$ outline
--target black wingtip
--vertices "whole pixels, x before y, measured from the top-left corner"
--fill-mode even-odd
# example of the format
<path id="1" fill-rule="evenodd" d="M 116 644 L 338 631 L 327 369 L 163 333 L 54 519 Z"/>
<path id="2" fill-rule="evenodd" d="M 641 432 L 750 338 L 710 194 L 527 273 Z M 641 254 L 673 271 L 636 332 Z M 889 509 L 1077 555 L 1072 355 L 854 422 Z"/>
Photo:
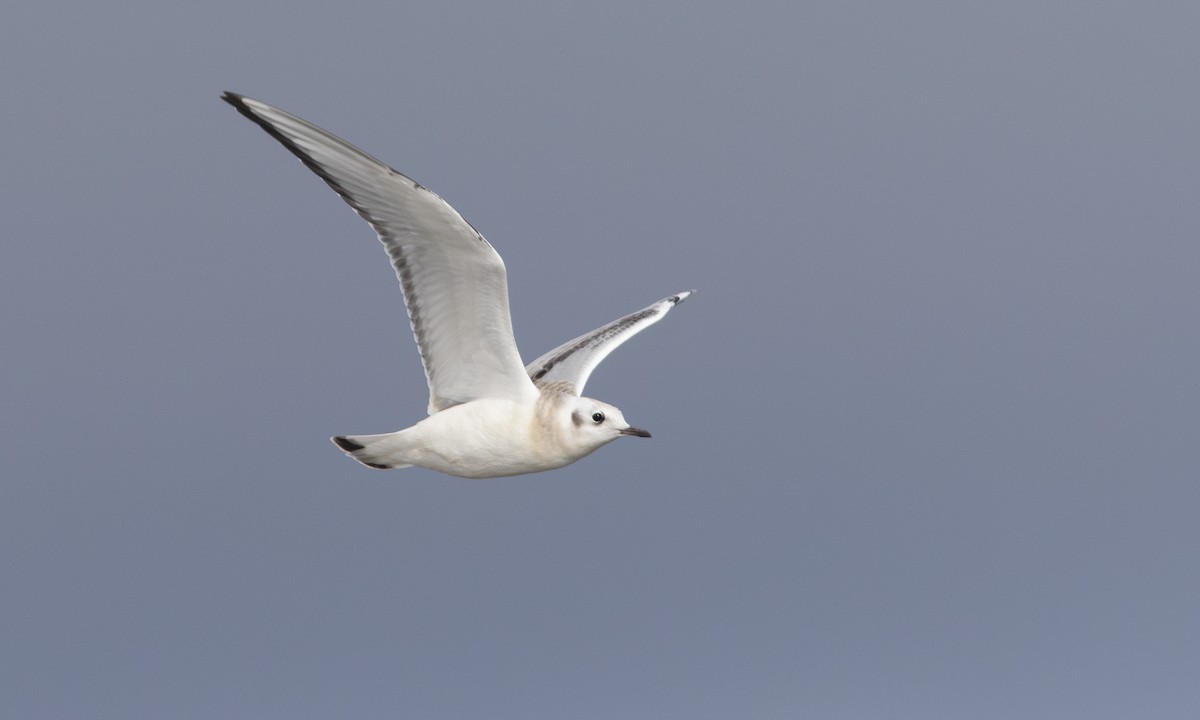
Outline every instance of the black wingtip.
<path id="1" fill-rule="evenodd" d="M 291 149 L 291 147 L 286 139 L 281 136 L 273 127 L 265 122 L 250 106 L 245 96 L 231 91 L 226 91 L 221 95 L 221 99 L 228 103 L 241 114 L 259 125 L 269 133 L 277 138 Z"/>
<path id="2" fill-rule="evenodd" d="M 336 436 L 331 438 L 335 445 L 345 452 L 350 453 L 363 449 L 366 446 L 353 441 L 346 437 L 342 436 Z"/>
<path id="3" fill-rule="evenodd" d="M 696 292 L 695 288 L 677 294 L 667 299 L 673 306 L 682 302 Z"/>

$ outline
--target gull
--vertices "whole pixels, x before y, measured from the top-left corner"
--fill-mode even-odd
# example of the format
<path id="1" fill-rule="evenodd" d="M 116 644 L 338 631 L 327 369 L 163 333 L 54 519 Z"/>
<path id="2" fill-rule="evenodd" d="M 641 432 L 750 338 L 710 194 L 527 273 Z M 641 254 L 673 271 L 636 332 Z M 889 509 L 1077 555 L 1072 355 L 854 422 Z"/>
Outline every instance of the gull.
<path id="1" fill-rule="evenodd" d="M 694 291 L 679 292 L 567 342 L 523 366 L 513 335 L 504 262 L 491 244 L 453 208 L 430 190 L 334 135 L 298 117 L 251 98 L 226 91 L 222 98 L 286 147 L 323 180 L 373 228 L 388 254 L 399 282 L 429 388 L 428 417 L 407 428 L 392 433 L 336 436 L 330 439 L 348 456 L 368 467 L 382 469 L 417 466 L 464 478 L 490 478 L 551 470 L 573 463 L 621 436 L 650 437 L 650 432 L 630 425 L 617 407 L 580 395 L 593 369 L 614 349 L 659 320 Z"/>

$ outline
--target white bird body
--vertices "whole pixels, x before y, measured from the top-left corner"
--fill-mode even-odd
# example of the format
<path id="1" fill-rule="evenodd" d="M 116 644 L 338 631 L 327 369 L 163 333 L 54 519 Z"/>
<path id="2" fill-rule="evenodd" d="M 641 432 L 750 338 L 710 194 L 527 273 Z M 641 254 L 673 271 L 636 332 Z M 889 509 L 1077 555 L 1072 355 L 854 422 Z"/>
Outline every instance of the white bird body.
<path id="1" fill-rule="evenodd" d="M 354 208 L 375 230 L 388 253 L 399 280 L 429 386 L 428 418 L 398 432 L 373 435 L 334 436 L 333 442 L 354 459 L 375 469 L 418 466 L 461 477 L 482 478 L 521 474 L 564 467 L 623 435 L 649 437 L 649 433 L 629 425 L 616 407 L 580 395 L 593 368 L 616 347 L 661 318 L 692 291 L 678 293 L 559 346 L 523 367 L 512 333 L 504 263 L 490 244 L 447 203 L 424 187 L 315 125 L 258 101 L 225 92 L 224 99 L 282 143 Z"/>
<path id="2" fill-rule="evenodd" d="M 352 436 L 346 439 L 370 450 L 372 463 L 387 467 L 418 466 L 461 477 L 482 478 L 516 475 L 559 468 L 578 460 L 619 436 L 630 432 L 579 437 L 564 421 L 563 404 L 579 399 L 560 392 L 544 392 L 533 404 L 501 399 L 482 399 L 451 407 L 436 413 L 401 431 L 373 436 Z"/>

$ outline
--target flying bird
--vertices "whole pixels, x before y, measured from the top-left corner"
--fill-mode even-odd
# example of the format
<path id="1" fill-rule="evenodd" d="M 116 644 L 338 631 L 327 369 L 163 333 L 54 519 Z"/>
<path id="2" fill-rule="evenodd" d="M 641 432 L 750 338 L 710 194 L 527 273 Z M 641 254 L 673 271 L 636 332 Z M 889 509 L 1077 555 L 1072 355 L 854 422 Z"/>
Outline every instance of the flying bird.
<path id="1" fill-rule="evenodd" d="M 385 469 L 417 466 L 464 478 L 487 478 L 543 471 L 568 465 L 620 437 L 650 437 L 650 432 L 630 425 L 617 407 L 580 395 L 592 371 L 611 351 L 660 319 L 693 291 L 679 292 L 563 344 L 523 366 L 512 332 L 505 267 L 500 256 L 482 235 L 438 195 L 343 140 L 309 122 L 254 99 L 226 91 L 221 97 L 285 146 L 322 179 L 374 229 L 387 252 L 398 278 L 429 387 L 428 417 L 410 427 L 392 433 L 336 436 L 331 440 L 350 457 L 371 468 Z"/>

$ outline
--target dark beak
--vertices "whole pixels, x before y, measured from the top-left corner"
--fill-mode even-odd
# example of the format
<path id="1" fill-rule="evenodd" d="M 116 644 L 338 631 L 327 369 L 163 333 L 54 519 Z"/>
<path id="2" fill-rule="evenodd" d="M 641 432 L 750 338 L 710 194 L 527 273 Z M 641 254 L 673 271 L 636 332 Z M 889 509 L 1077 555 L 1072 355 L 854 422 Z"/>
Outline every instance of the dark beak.
<path id="1" fill-rule="evenodd" d="M 651 434 L 648 431 L 638 428 L 630 426 L 619 431 L 620 434 L 647 438 L 651 438 Z"/>

